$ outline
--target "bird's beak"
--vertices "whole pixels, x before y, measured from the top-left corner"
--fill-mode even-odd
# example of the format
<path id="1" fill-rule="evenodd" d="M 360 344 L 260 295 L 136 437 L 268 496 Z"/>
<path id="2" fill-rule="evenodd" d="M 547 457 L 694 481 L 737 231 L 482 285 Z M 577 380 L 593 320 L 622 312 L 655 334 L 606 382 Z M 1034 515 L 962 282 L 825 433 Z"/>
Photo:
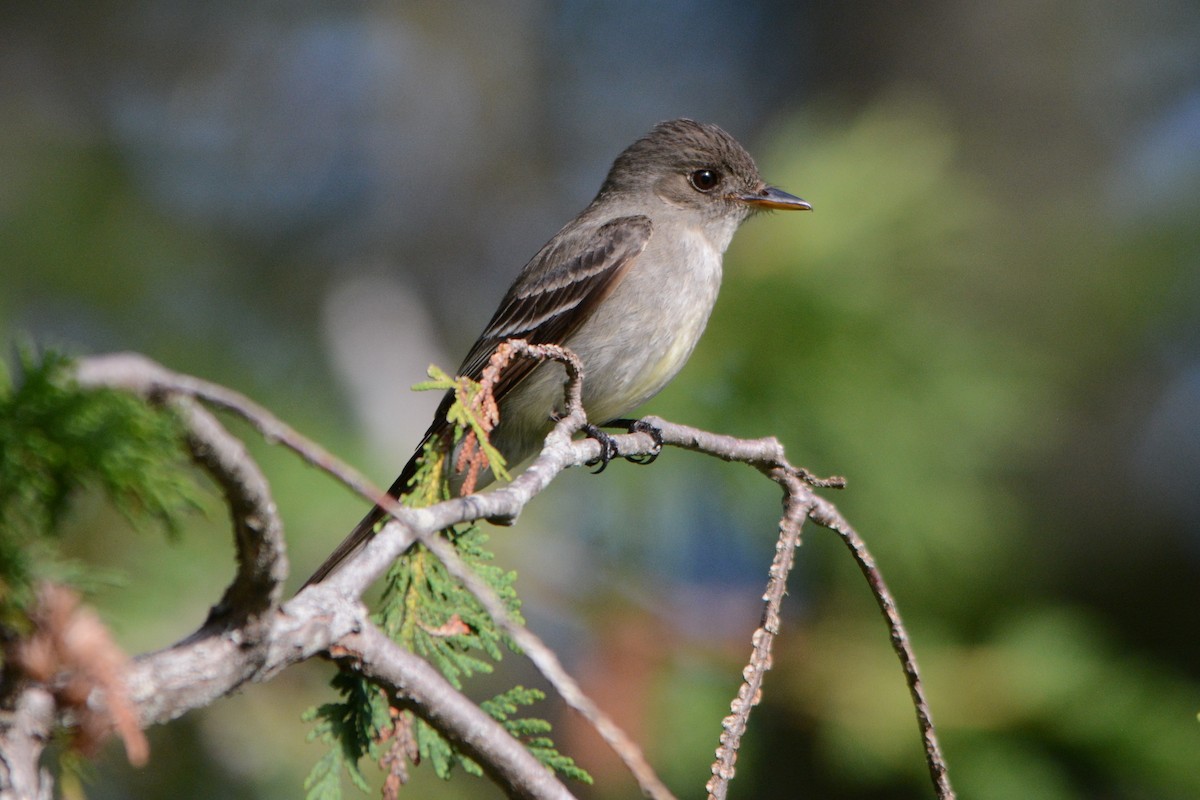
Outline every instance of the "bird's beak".
<path id="1" fill-rule="evenodd" d="M 735 195 L 733 198 L 756 208 L 787 210 L 812 210 L 812 206 L 806 201 L 774 187 L 763 185 L 758 191 Z"/>

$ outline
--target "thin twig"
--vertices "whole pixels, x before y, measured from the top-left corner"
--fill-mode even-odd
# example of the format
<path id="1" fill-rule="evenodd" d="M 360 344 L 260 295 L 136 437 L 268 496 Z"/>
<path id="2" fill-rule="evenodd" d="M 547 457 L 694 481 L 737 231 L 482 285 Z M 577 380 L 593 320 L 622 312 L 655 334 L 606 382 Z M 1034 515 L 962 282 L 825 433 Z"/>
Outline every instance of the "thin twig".
<path id="1" fill-rule="evenodd" d="M 954 800 L 956 795 L 950 783 L 947 766 L 937 736 L 929 704 L 925 694 L 915 654 L 895 602 L 872 555 L 859 535 L 831 505 L 823 504 L 813 509 L 810 516 L 814 521 L 838 534 L 849 549 L 868 583 L 889 628 L 892 645 L 901 663 L 915 709 L 924 747 L 928 770 L 939 800 Z"/>
<path id="2" fill-rule="evenodd" d="M 785 511 L 779 522 L 780 535 L 776 545 L 776 553 L 770 569 L 762 620 L 752 639 L 752 654 L 743 674 L 743 681 L 731 706 L 731 714 L 722 721 L 723 730 L 711 769 L 712 776 L 705 786 L 710 800 L 725 800 L 729 784 L 735 774 L 735 766 L 742 737 L 745 733 L 752 708 L 759 703 L 766 671 L 770 669 L 772 645 L 780 629 L 780 612 L 789 574 L 794 562 L 794 553 L 800 543 L 802 526 L 812 504 L 811 495 L 799 479 L 780 470 L 777 479 L 788 489 L 784 501 Z"/>
<path id="3" fill-rule="evenodd" d="M 646 419 L 661 431 L 664 443 L 751 465 L 769 476 L 785 489 L 785 505 L 798 502 L 806 506 L 808 519 L 839 534 L 850 550 L 863 573 L 889 627 L 890 639 L 906 677 L 923 742 L 928 770 L 939 800 L 953 800 L 956 796 L 951 784 L 914 653 L 897 606 L 865 544 L 832 503 L 811 493 L 796 481 L 811 485 L 845 485 L 841 478 L 814 479 L 808 472 L 789 463 L 779 442 L 775 439 L 741 440 L 653 418 Z M 722 782 L 728 782 L 736 755 L 728 753 L 727 733 L 730 727 L 742 728 L 753 704 L 741 702 L 741 690 L 732 705 L 736 720 L 726 719 L 717 758 L 713 765 L 714 778 L 709 785 L 710 796 L 723 796 Z M 765 663 L 758 654 L 765 626 L 755 631 L 755 653 L 746 669 L 753 673 Z M 643 446 L 648 450 L 652 442 L 647 434 L 629 434 L 644 439 Z M 777 548 L 784 547 L 785 525 L 781 523 L 781 540 Z M 768 596 L 774 582 L 774 565 Z"/>
<path id="4" fill-rule="evenodd" d="M 119 353 L 83 359 L 77 371 L 81 383 L 91 382 L 91 376 L 105 376 L 105 385 L 125 388 L 140 394 L 179 394 L 195 398 L 243 418 L 270 443 L 278 443 L 293 451 L 307 463 L 333 476 L 356 493 L 375 502 L 388 496 L 357 470 L 318 444 L 300 434 L 264 407 L 242 394 L 223 386 L 188 375 L 174 372 L 139 354 L 133 353 Z"/>

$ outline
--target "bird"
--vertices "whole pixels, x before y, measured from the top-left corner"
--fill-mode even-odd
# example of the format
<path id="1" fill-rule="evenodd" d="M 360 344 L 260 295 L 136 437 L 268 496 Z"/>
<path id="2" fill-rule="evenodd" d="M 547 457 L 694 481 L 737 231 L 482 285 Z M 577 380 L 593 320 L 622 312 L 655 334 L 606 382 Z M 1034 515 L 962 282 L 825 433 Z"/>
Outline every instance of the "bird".
<path id="1" fill-rule="evenodd" d="M 681 369 L 698 343 L 715 303 L 721 282 L 723 255 L 740 225 L 754 213 L 766 210 L 812 210 L 808 202 L 764 182 L 752 157 L 731 135 L 715 125 L 684 118 L 659 123 L 619 154 L 592 202 L 552 237 L 524 266 L 456 373 L 477 380 L 500 344 L 516 337 L 534 344 L 558 344 L 572 350 L 583 365 L 582 401 L 589 423 L 587 433 L 599 437 L 598 427 L 622 418 L 658 393 Z M 539 451 L 562 406 L 565 372 L 562 364 L 521 359 L 510 363 L 494 389 L 500 417 L 488 440 L 513 467 Z M 304 584 L 320 583 L 366 544 L 388 513 L 376 505 Z M 445 417 L 453 401 L 453 391 L 445 395 L 425 436 L 387 493 L 397 499 L 407 492 L 427 442 L 448 440 L 452 427 Z M 463 476 L 451 474 L 451 486 L 457 491 Z M 492 480 L 487 471 L 479 477 L 479 489 Z"/>

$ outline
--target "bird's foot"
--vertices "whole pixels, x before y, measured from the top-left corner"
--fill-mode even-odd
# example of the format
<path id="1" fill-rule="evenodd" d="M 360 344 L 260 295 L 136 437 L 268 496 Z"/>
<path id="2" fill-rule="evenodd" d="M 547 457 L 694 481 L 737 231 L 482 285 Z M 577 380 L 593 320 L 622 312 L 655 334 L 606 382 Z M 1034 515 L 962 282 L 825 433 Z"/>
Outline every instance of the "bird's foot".
<path id="1" fill-rule="evenodd" d="M 598 474 L 604 471 L 610 461 L 619 455 L 619 449 L 613 437 L 596 426 L 589 423 L 583 426 L 582 430 L 591 438 L 595 439 L 600 444 L 600 455 L 596 458 L 586 462 L 585 466 L 599 465 L 592 474 Z"/>
<path id="2" fill-rule="evenodd" d="M 640 465 L 647 465 L 655 461 L 661 453 L 664 441 L 661 429 L 644 419 L 618 419 L 609 424 L 615 427 L 625 427 L 629 433 L 643 433 L 649 435 L 653 442 L 653 451 L 647 454 L 626 456 L 626 460 L 632 463 Z"/>
<path id="3" fill-rule="evenodd" d="M 664 440 L 661 429 L 643 419 L 617 419 L 607 423 L 605 427 L 623 427 L 630 433 L 645 433 L 653 440 L 653 449 L 651 453 L 626 456 L 626 460 L 639 465 L 647 465 L 656 460 L 661 453 Z M 588 423 L 581 429 L 590 437 L 596 439 L 599 443 L 602 451 L 596 459 L 586 462 L 585 466 L 599 465 L 592 474 L 603 472 L 609 462 L 619 455 L 619 449 L 614 438 L 599 427 Z"/>

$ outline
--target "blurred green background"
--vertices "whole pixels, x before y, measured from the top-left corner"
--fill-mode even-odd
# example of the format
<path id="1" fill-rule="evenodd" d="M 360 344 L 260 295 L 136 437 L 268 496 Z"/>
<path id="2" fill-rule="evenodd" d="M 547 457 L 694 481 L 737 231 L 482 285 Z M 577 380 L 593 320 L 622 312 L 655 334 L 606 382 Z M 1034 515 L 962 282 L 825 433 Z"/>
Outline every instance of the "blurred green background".
<path id="1" fill-rule="evenodd" d="M 833 498 L 872 546 L 909 622 L 957 789 L 969 798 L 1200 798 L 1200 6 L 1192 2 L 991 3 L 585 2 L 34 3 L 9 0 L 0 12 L 0 333 L 81 354 L 129 349 L 246 392 L 386 484 L 406 458 L 437 399 L 407 392 L 431 361 L 452 369 L 523 262 L 594 194 L 613 156 L 657 121 L 683 115 L 720 123 L 750 147 L 767 179 L 813 202 L 814 214 L 751 220 L 730 249 L 722 298 L 702 344 L 682 376 L 645 410 L 741 436 L 778 435 L 795 463 L 850 480 Z M 569 473 L 513 528 L 494 532 L 501 562 L 519 571 L 528 616 L 604 706 L 627 725 L 680 796 L 697 798 L 748 648 L 774 539 L 778 494 L 750 471 L 671 451 L 649 469 L 617 464 L 600 477 Z M 928 798 L 931 794 L 904 682 L 864 582 L 833 536 L 812 528 L 799 555 L 780 646 L 733 785 L 733 797 Z M 314 663 L 152 732 L 152 764 L 134 772 L 114 746 L 84 781 L 63 788 L 94 798 L 292 798 L 321 749 L 305 743 L 299 713 L 324 697 L 329 667 Z M 118 513 L 82 497 L 71 520 L 73 552 L 127 572 L 127 585 L 93 597 L 132 652 L 163 646 L 196 627 L 232 572 L 229 533 L 216 501 L 176 545 L 130 531 Z M 247 436 L 269 472 L 288 526 L 297 584 L 357 519 L 362 506 L 326 479 Z M 550 702 L 557 740 L 599 779 L 586 798 L 632 797 L 637 791 L 588 731 Z M 466 778 L 444 786 L 418 768 L 414 796 L 498 797 L 489 784 Z M 473 689 L 481 696 L 534 676 L 515 660 Z"/>

